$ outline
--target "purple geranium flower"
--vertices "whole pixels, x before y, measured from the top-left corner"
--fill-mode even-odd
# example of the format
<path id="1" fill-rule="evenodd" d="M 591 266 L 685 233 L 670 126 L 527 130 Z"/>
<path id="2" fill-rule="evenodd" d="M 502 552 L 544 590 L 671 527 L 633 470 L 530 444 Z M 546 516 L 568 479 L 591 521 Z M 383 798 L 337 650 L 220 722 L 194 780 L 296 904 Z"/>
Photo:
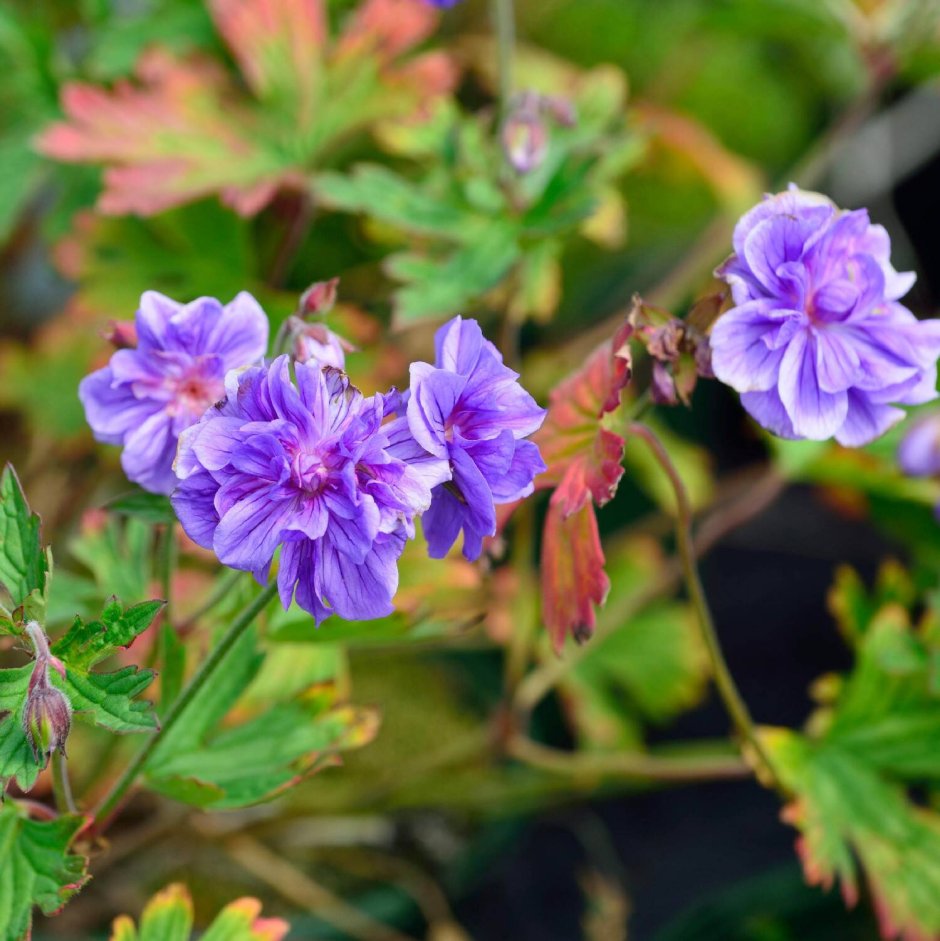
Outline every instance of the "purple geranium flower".
<path id="1" fill-rule="evenodd" d="M 254 298 L 243 292 L 227 305 L 213 298 L 202 298 L 184 305 L 153 291 L 143 294 L 136 316 L 136 347 L 115 351 L 108 365 L 84 378 L 78 389 L 88 422 L 99 442 L 124 446 L 121 463 L 128 478 L 151 492 L 169 494 L 177 482 L 172 468 L 180 433 L 197 421 L 207 408 L 224 395 L 224 377 L 230 369 L 246 366 L 264 356 L 268 338 L 268 319 Z"/>
<path id="2" fill-rule="evenodd" d="M 744 408 L 765 427 L 781 437 L 821 440 L 834 436 L 841 444 L 860 447 L 882 434 L 905 414 L 893 405 L 922 403 L 936 398 L 936 363 L 940 348 L 940 321 L 919 322 L 898 300 L 911 288 L 915 275 L 896 273 L 890 262 L 890 240 L 883 227 L 871 224 L 866 210 L 839 211 L 826 197 L 791 187 L 789 191 L 768 197 L 739 221 L 734 234 L 734 253 L 716 273 L 730 284 L 735 306 L 717 320 L 710 335 L 715 376 L 740 392 Z"/>
<path id="3" fill-rule="evenodd" d="M 292 382 L 288 356 L 281 356 L 271 364 L 228 375 L 227 398 L 182 435 L 176 468 L 181 482 L 171 501 L 187 534 L 201 546 L 213 549 L 224 565 L 250 572 L 264 582 L 277 548 L 281 549 L 277 579 L 282 605 L 289 607 L 292 597 L 319 622 L 334 612 L 346 619 L 369 619 L 389 614 L 398 580 L 397 563 L 407 537 L 414 534 L 413 519 L 431 503 L 431 488 L 448 477 L 447 462 L 420 450 L 412 439 L 404 417 L 383 424 L 384 417 L 401 404 L 397 394 L 364 398 L 341 371 L 313 363 L 295 364 L 296 385 Z"/>
<path id="4" fill-rule="evenodd" d="M 506 367 L 498 350 L 487 340 L 476 322 L 456 317 L 436 332 L 436 364 L 413 363 L 407 406 L 408 425 L 417 443 L 432 455 L 449 461 L 453 479 L 434 488 L 432 504 L 422 519 L 431 557 L 445 557 L 462 529 L 464 533 L 463 553 L 470 561 L 481 555 L 483 538 L 496 532 L 495 504 L 511 502 L 532 493 L 534 477 L 546 469 L 536 444 L 523 438 L 540 428 L 546 414 L 518 382 L 518 374 Z"/>

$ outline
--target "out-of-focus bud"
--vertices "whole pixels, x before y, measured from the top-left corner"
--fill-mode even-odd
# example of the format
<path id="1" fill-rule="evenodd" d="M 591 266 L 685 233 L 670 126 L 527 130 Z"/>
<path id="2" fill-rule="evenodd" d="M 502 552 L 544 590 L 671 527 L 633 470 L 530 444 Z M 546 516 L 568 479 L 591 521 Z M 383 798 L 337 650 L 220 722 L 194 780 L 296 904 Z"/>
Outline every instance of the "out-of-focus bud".
<path id="1" fill-rule="evenodd" d="M 502 146 L 507 159 L 517 173 L 526 174 L 536 169 L 543 163 L 548 152 L 550 135 L 547 118 L 564 127 L 573 126 L 577 118 L 572 104 L 563 98 L 543 96 L 533 91 L 525 91 L 516 96 L 510 106 L 501 128 Z"/>
<path id="2" fill-rule="evenodd" d="M 336 277 L 329 280 L 313 283 L 302 293 L 298 308 L 297 315 L 305 320 L 314 317 L 323 317 L 334 307 L 337 297 L 340 279 Z"/>
<path id="3" fill-rule="evenodd" d="M 137 347 L 138 341 L 135 322 L 131 321 L 122 322 L 118 321 L 110 321 L 108 328 L 104 335 L 105 340 L 113 345 L 117 349 L 131 349 Z"/>
<path id="4" fill-rule="evenodd" d="M 298 363 L 314 361 L 323 367 L 330 366 L 340 370 L 345 370 L 345 353 L 356 350 L 354 346 L 321 323 L 308 324 L 297 318 L 291 318 L 291 333 L 293 337 L 293 355 Z"/>
<path id="5" fill-rule="evenodd" d="M 35 649 L 35 663 L 29 683 L 23 715 L 23 729 L 36 761 L 44 766 L 53 752 L 57 750 L 64 754 L 66 741 L 70 732 L 72 708 L 69 699 L 50 682 L 50 670 L 55 669 L 64 676 L 64 667 L 50 652 L 47 638 L 39 625 L 33 621 L 28 624 L 26 629 Z"/>
<path id="6" fill-rule="evenodd" d="M 697 303 L 685 320 L 678 319 L 669 312 L 646 303 L 636 294 L 629 318 L 636 339 L 643 343 L 654 362 L 651 380 L 651 397 L 656 404 L 674 405 L 680 402 L 688 405 L 699 378 L 713 378 L 710 345 L 705 330 L 713 320 L 723 301 L 723 295 L 706 298 Z"/>
<path id="7" fill-rule="evenodd" d="M 548 149 L 548 130 L 538 109 L 530 110 L 518 108 L 510 112 L 502 126 L 502 143 L 507 159 L 517 173 L 526 174 L 538 168 L 544 160 Z"/>

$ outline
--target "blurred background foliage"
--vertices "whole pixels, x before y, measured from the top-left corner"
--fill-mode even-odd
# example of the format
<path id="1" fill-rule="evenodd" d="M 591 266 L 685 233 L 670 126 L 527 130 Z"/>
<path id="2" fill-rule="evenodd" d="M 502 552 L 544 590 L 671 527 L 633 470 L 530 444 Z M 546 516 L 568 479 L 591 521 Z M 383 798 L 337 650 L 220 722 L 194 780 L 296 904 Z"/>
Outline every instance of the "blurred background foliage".
<path id="1" fill-rule="evenodd" d="M 496 73 L 486 2 L 470 0 L 447 12 L 420 49 L 445 49 L 455 69 L 455 95 L 423 103 L 425 122 L 404 121 L 378 107 L 361 133 L 337 135 L 336 146 L 306 149 L 234 60 L 202 0 L 3 0 L 0 16 L 0 455 L 14 462 L 57 555 L 50 625 L 96 616 L 110 592 L 129 605 L 159 594 L 153 562 L 154 516 L 106 507 L 125 491 L 116 450 L 94 447 L 75 393 L 79 379 L 108 355 L 101 335 L 111 320 L 130 319 L 145 288 L 182 298 L 252 291 L 278 325 L 310 282 L 341 275 L 341 296 L 329 325 L 358 346 L 348 369 L 366 391 L 405 382 L 408 361 L 425 357 L 435 320 L 456 311 L 479 317 L 542 399 L 617 324 L 635 291 L 679 312 L 710 285 L 709 270 L 728 250 L 732 222 L 765 191 L 795 180 L 871 206 L 898 245 L 898 268 L 916 267 L 923 278 L 912 303 L 920 315 L 934 315 L 940 302 L 935 230 L 940 184 L 940 9 L 930 0 L 517 0 L 517 85 L 570 98 L 579 116 L 574 128 L 554 127 L 542 170 L 507 184 L 494 139 Z M 728 781 L 674 793 L 604 756 L 704 757 L 717 779 L 741 776 L 722 717 L 708 693 L 707 665 L 669 559 L 672 499 L 660 470 L 631 442 L 620 493 L 599 515 L 612 588 L 592 643 L 565 653 L 575 664 L 547 686 L 525 676 L 513 638 L 523 636 L 542 680 L 558 667 L 540 622 L 536 542 L 543 504 L 518 514 L 507 531 L 508 556 L 483 568 L 453 558 L 431 570 L 419 542 L 404 556 L 398 613 L 377 623 L 313 627 L 295 612 L 269 612 L 263 626 L 268 657 L 238 695 L 234 722 L 253 722 L 275 698 L 321 684 L 381 712 L 381 729 L 372 743 L 273 803 L 214 817 L 152 794 L 139 797 L 90 868 L 95 879 L 59 918 L 38 925 L 38 937 L 101 938 L 117 911 L 139 912 L 151 894 L 173 880 L 190 886 L 201 925 L 238 894 L 263 897 L 266 911 L 291 918 L 295 938 L 612 939 L 629 936 L 653 941 L 875 939 L 873 917 L 804 886 L 774 803 L 753 784 Z M 760 721 L 797 725 L 807 717 L 809 681 L 852 664 L 823 605 L 835 558 L 852 560 L 870 580 L 882 555 L 900 554 L 918 591 L 937 588 L 937 482 L 904 480 L 893 461 L 898 432 L 862 452 L 758 437 L 726 391 L 706 382 L 690 411 L 655 416 L 701 515 L 700 539 L 715 552 L 704 570 L 731 658 Z M 264 111 L 282 185 L 241 215 L 210 193 L 143 215 L 101 213 L 101 168 L 44 158 L 36 141 L 61 116 L 60 91 L 69 82 L 120 83 L 152 48 L 212 58 L 240 103 Z M 182 543 L 175 612 L 180 637 L 197 650 L 255 589 L 222 583 L 207 553 Z M 100 793 L 125 747 L 84 726 L 69 745 L 80 788 Z M 533 737 L 554 747 L 546 752 L 507 747 L 506 693 L 523 691 Z M 813 776 L 796 732 L 772 739 L 794 782 Z M 871 182 L 860 162 L 871 141 L 889 141 L 888 182 Z M 907 614 L 887 627 L 872 608 L 855 634 L 912 631 Z M 895 784 L 869 754 L 863 774 L 892 803 Z M 334 37 L 357 7 L 354 0 L 327 4 Z M 848 820 L 838 836 L 864 857 L 866 845 Z M 915 764 L 932 803 L 940 772 Z M 917 133 L 896 134 L 911 106 Z M 824 803 L 826 778 L 803 787 Z M 835 602 L 843 632 L 852 635 L 843 603 Z M 845 703 L 830 687 L 821 709 Z M 199 617 L 221 586 L 225 600 Z M 915 826 L 900 803 L 894 818 Z"/>

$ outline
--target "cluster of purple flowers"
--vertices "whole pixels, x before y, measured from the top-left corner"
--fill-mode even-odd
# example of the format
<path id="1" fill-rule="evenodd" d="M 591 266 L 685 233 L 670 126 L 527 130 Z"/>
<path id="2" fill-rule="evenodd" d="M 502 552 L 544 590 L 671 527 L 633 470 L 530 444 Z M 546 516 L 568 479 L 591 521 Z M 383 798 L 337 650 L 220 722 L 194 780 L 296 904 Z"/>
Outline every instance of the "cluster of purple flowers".
<path id="1" fill-rule="evenodd" d="M 534 476 L 545 469 L 536 445 L 524 438 L 539 428 L 545 415 L 473 321 L 456 318 L 437 331 L 435 365 L 414 363 L 409 391 L 364 397 L 343 373 L 345 347 L 329 330 L 304 334 L 303 355 L 264 362 L 268 322 L 255 300 L 242 293 L 228 306 L 207 298 L 185 306 L 148 292 L 137 314 L 137 347 L 117 350 L 108 366 L 83 380 L 80 392 L 88 420 L 99 441 L 124 445 L 122 460 L 129 477 L 151 491 L 169 494 L 183 528 L 196 543 L 214 551 L 222 563 L 266 581 L 278 551 L 277 585 L 285 609 L 294 601 L 320 621 L 334 613 L 352 621 L 390 614 L 398 580 L 397 561 L 421 514 L 431 556 L 444 557 L 463 530 L 465 557 L 475 560 L 483 550 L 483 538 L 496 532 L 495 506 L 532 493 Z"/>
<path id="2" fill-rule="evenodd" d="M 781 437 L 821 440 L 833 437 L 846 446 L 861 446 L 878 437 L 905 415 L 896 405 L 916 405 L 936 398 L 937 360 L 940 350 L 940 321 L 919 321 L 899 301 L 913 285 L 915 275 L 897 273 L 890 263 L 890 240 L 883 227 L 871 224 L 866 210 L 840 211 L 827 197 L 794 188 L 767 198 L 738 221 L 733 238 L 734 254 L 715 272 L 731 286 L 734 307 L 718 319 L 710 334 L 714 375 L 740 392 L 743 406 L 760 424 Z"/>

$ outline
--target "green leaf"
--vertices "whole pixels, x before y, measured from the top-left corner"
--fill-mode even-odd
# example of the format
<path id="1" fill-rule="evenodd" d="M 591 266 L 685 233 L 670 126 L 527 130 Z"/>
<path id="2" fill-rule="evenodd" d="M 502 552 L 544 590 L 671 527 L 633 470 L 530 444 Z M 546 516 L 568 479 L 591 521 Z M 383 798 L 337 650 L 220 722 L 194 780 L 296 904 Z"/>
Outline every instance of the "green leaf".
<path id="1" fill-rule="evenodd" d="M 829 887 L 837 879 L 848 902 L 855 900 L 864 870 L 885 937 L 923 938 L 940 936 L 940 813 L 917 806 L 908 793 L 908 785 L 940 783 L 940 683 L 936 682 L 940 644 L 935 623 L 928 617 L 915 626 L 901 600 L 912 603 L 912 591 L 897 566 L 889 566 L 881 575 L 875 590 L 867 595 L 856 577 L 843 570 L 831 597 L 844 631 L 857 650 L 853 670 L 843 679 L 828 678 L 815 687 L 823 705 L 811 718 L 805 734 L 770 728 L 760 733 L 777 775 L 793 797 L 785 816 L 803 834 L 799 846 L 807 881 Z"/>
<path id="2" fill-rule="evenodd" d="M 908 798 L 903 788 L 884 778 L 861 757 L 857 757 L 833 744 L 817 744 L 789 730 L 764 730 L 761 738 L 782 781 L 797 797 L 786 809 L 786 819 L 802 831 L 799 849 L 808 882 L 828 887 L 837 879 L 849 906 L 858 898 L 861 866 L 865 873 L 885 937 L 932 938 L 940 934 L 940 814 L 917 807 Z"/>
<path id="3" fill-rule="evenodd" d="M 28 819 L 12 801 L 0 806 L 0 892 L 0 941 L 19 941 L 29 935 L 32 922 L 32 910 L 35 905 L 45 914 L 53 914 L 78 892 L 89 878 L 86 873 L 87 858 L 67 852 L 72 840 L 85 823 L 85 818 L 65 815 L 53 821 L 39 821 Z"/>
<path id="4" fill-rule="evenodd" d="M 657 603 L 634 610 L 643 592 L 656 576 L 661 559 L 659 547 L 645 539 L 633 539 L 609 549 L 607 568 L 612 584 L 606 607 L 599 611 L 597 633 L 559 687 L 570 709 L 579 740 L 589 747 L 610 748 L 637 747 L 642 744 L 641 722 L 662 723 L 697 704 L 705 693 L 709 663 L 690 607 L 674 602 Z"/>
<path id="5" fill-rule="evenodd" d="M 3 598 L 0 604 L 7 612 L 0 610 L 0 617 L 8 619 L 17 607 L 24 605 L 23 619 L 43 620 L 48 575 L 51 569 L 51 557 L 43 550 L 41 542 L 41 524 L 38 515 L 31 512 L 12 465 L 7 464 L 0 476 L 0 588 Z"/>
<path id="6" fill-rule="evenodd" d="M 391 170 L 378 165 L 360 165 L 351 174 L 323 173 L 315 179 L 315 193 L 326 205 L 352 213 L 367 213 L 373 218 L 417 235 L 438 235 L 450 240 L 460 237 L 460 230 L 474 219 L 466 210 L 427 191 Z"/>
<path id="7" fill-rule="evenodd" d="M 166 496 L 146 492 L 139 490 L 117 497 L 105 505 L 104 509 L 121 516 L 132 517 L 151 524 L 162 524 L 175 522 L 176 517 L 169 500 Z"/>
<path id="8" fill-rule="evenodd" d="M 189 941 L 194 918 L 193 905 L 189 891 L 182 885 L 173 883 L 152 898 L 144 909 L 138 930 L 130 917 L 122 916 L 115 921 L 110 941 Z M 255 898 L 241 898 L 225 907 L 201 937 L 203 941 L 280 941 L 290 928 L 282 919 L 260 918 L 262 904 Z"/>
<path id="9" fill-rule="evenodd" d="M 277 704 L 235 726 L 222 726 L 223 717 L 239 702 L 257 676 L 264 658 L 256 652 L 255 634 L 248 632 L 230 650 L 215 680 L 196 695 L 174 727 L 164 735 L 148 763 L 145 774 L 151 787 L 170 797 L 199 806 L 225 809 L 246 806 L 268 800 L 307 776 L 334 762 L 338 751 L 362 746 L 372 738 L 377 727 L 374 713 L 340 703 L 336 682 L 326 681 L 310 685 L 288 700 Z"/>
<path id="10" fill-rule="evenodd" d="M 34 664 L 28 664 L 19 668 L 0 670 L 0 792 L 5 786 L 7 781 L 13 779 L 19 788 L 25 792 L 30 790 L 43 767 L 36 759 L 27 739 L 23 724 L 23 715 L 29 682 Z"/>
<path id="11" fill-rule="evenodd" d="M 87 671 L 92 666 L 114 653 L 120 648 L 128 648 L 140 634 L 149 627 L 164 604 L 161 600 L 142 602 L 127 609 L 114 597 L 103 608 L 101 619 L 85 623 L 80 617 L 76 617 L 69 631 L 52 645 L 52 652 L 74 670 Z"/>
<path id="12" fill-rule="evenodd" d="M 402 324 L 429 318 L 442 318 L 454 310 L 466 307 L 470 300 L 494 288 L 506 275 L 520 256 L 517 229 L 507 222 L 494 221 L 476 232 L 471 241 L 444 258 L 433 258 L 410 254 L 392 255 L 385 265 L 392 276 L 405 282 L 405 286 L 395 292 L 396 318 Z"/>
<path id="13" fill-rule="evenodd" d="M 66 694 L 72 703 L 75 717 L 118 733 L 145 732 L 159 728 L 151 701 L 135 700 L 153 681 L 155 674 L 150 670 L 141 670 L 134 666 L 128 666 L 110 673 L 92 673 L 67 667 L 65 681 L 53 672 L 52 682 Z"/>

